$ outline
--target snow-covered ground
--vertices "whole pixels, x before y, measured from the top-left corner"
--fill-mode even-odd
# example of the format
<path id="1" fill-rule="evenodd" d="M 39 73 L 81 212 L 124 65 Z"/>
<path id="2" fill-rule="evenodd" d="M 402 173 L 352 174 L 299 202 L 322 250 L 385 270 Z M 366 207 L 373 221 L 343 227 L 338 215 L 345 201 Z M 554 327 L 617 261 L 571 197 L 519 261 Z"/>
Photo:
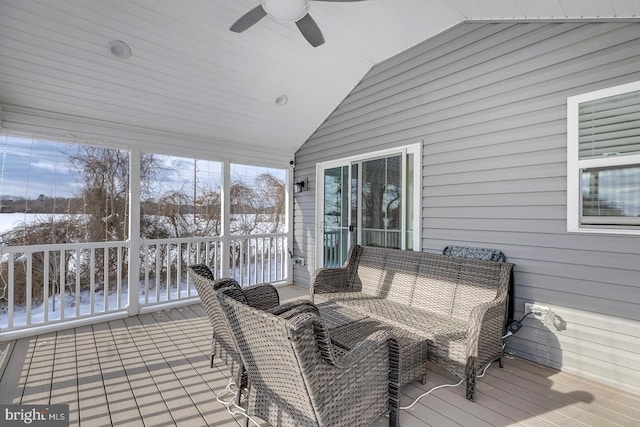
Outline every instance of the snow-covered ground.
<path id="1" fill-rule="evenodd" d="M 21 223 L 25 222 L 30 223 L 43 216 L 43 214 L 23 213 L 0 213 L 0 234 L 20 225 Z"/>
<path id="2" fill-rule="evenodd" d="M 62 307 L 64 308 L 64 319 L 76 318 L 80 316 L 90 315 L 92 305 L 94 314 L 100 314 L 125 308 L 128 304 L 128 286 L 124 284 L 120 292 L 120 299 L 115 289 L 109 291 L 106 301 L 106 310 L 103 290 L 94 291 L 92 300 L 91 291 L 85 290 L 80 292 L 78 302 L 75 296 L 67 290 L 63 297 L 64 303 L 61 307 L 61 295 L 49 296 L 46 304 L 41 304 L 31 308 L 31 324 L 45 323 L 45 310 L 49 321 L 57 321 L 61 319 Z M 13 327 L 27 326 L 28 314 L 25 305 L 14 307 L 13 320 Z M 155 286 L 147 290 L 149 303 L 162 302 L 167 300 L 166 287 L 160 289 L 156 300 Z M 8 315 L 5 308 L 0 314 L 0 331 L 8 326 Z M 181 298 L 187 297 L 187 284 L 183 283 L 180 287 Z M 141 286 L 139 300 L 141 304 L 145 304 L 145 295 L 144 286 Z M 178 299 L 177 289 L 173 286 L 170 290 L 172 300 Z M 191 296 L 197 296 L 196 290 L 192 287 Z"/>

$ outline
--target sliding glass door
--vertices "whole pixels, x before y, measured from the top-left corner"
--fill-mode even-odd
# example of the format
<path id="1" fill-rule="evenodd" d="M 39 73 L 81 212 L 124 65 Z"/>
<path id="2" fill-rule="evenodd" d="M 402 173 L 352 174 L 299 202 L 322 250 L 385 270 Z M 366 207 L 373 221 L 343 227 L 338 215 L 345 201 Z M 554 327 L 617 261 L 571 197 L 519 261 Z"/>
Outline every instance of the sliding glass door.
<path id="1" fill-rule="evenodd" d="M 318 190 L 317 217 L 318 221 L 317 242 L 317 266 L 334 267 L 342 265 L 346 260 L 349 248 L 354 244 L 412 250 L 420 244 L 416 240 L 414 219 L 419 217 L 416 213 L 415 201 L 419 198 L 414 194 L 419 177 L 414 176 L 419 167 L 414 164 L 418 159 L 419 146 L 410 146 L 391 152 L 379 153 L 370 157 L 351 158 L 318 165 L 318 177 L 322 185 Z"/>

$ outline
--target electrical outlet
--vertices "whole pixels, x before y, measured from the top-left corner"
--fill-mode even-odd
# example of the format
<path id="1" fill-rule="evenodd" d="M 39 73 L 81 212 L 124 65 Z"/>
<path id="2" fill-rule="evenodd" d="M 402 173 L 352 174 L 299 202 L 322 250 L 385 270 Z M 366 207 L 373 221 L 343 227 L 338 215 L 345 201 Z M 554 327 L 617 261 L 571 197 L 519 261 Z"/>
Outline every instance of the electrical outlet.
<path id="1" fill-rule="evenodd" d="M 304 266 L 305 264 L 305 259 L 301 257 L 297 257 L 295 258 L 294 259 L 294 264 Z"/>
<path id="2" fill-rule="evenodd" d="M 529 316 L 539 320 L 544 320 L 545 316 L 549 313 L 550 309 L 549 307 L 535 304 L 531 303 L 525 303 L 525 314 L 534 313 Z"/>

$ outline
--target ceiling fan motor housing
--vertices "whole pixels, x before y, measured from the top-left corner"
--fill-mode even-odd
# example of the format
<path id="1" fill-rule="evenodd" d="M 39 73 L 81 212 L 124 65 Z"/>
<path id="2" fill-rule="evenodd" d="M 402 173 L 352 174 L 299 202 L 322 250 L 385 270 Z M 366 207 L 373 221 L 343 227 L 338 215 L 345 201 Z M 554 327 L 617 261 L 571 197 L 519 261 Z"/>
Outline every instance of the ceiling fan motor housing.
<path id="1" fill-rule="evenodd" d="M 273 19 L 277 21 L 291 23 L 296 22 L 305 16 L 309 10 L 309 0 L 263 0 L 263 7 L 267 14 Z"/>

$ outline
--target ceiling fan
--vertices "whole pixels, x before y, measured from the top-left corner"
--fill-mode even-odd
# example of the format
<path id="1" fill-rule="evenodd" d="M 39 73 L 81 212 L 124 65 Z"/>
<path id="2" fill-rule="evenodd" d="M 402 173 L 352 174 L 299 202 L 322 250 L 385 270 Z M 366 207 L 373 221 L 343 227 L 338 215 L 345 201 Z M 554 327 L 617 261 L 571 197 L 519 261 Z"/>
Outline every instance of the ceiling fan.
<path id="1" fill-rule="evenodd" d="M 307 41 L 314 47 L 321 46 L 324 42 L 324 38 L 320 29 L 309 13 L 310 1 L 343 2 L 347 2 L 364 1 L 362 0 L 262 0 L 260 5 L 252 9 L 237 20 L 230 28 L 231 31 L 238 33 L 242 32 L 255 24 L 264 17 L 268 16 L 277 21 L 288 23 L 295 23 L 298 28 Z"/>

